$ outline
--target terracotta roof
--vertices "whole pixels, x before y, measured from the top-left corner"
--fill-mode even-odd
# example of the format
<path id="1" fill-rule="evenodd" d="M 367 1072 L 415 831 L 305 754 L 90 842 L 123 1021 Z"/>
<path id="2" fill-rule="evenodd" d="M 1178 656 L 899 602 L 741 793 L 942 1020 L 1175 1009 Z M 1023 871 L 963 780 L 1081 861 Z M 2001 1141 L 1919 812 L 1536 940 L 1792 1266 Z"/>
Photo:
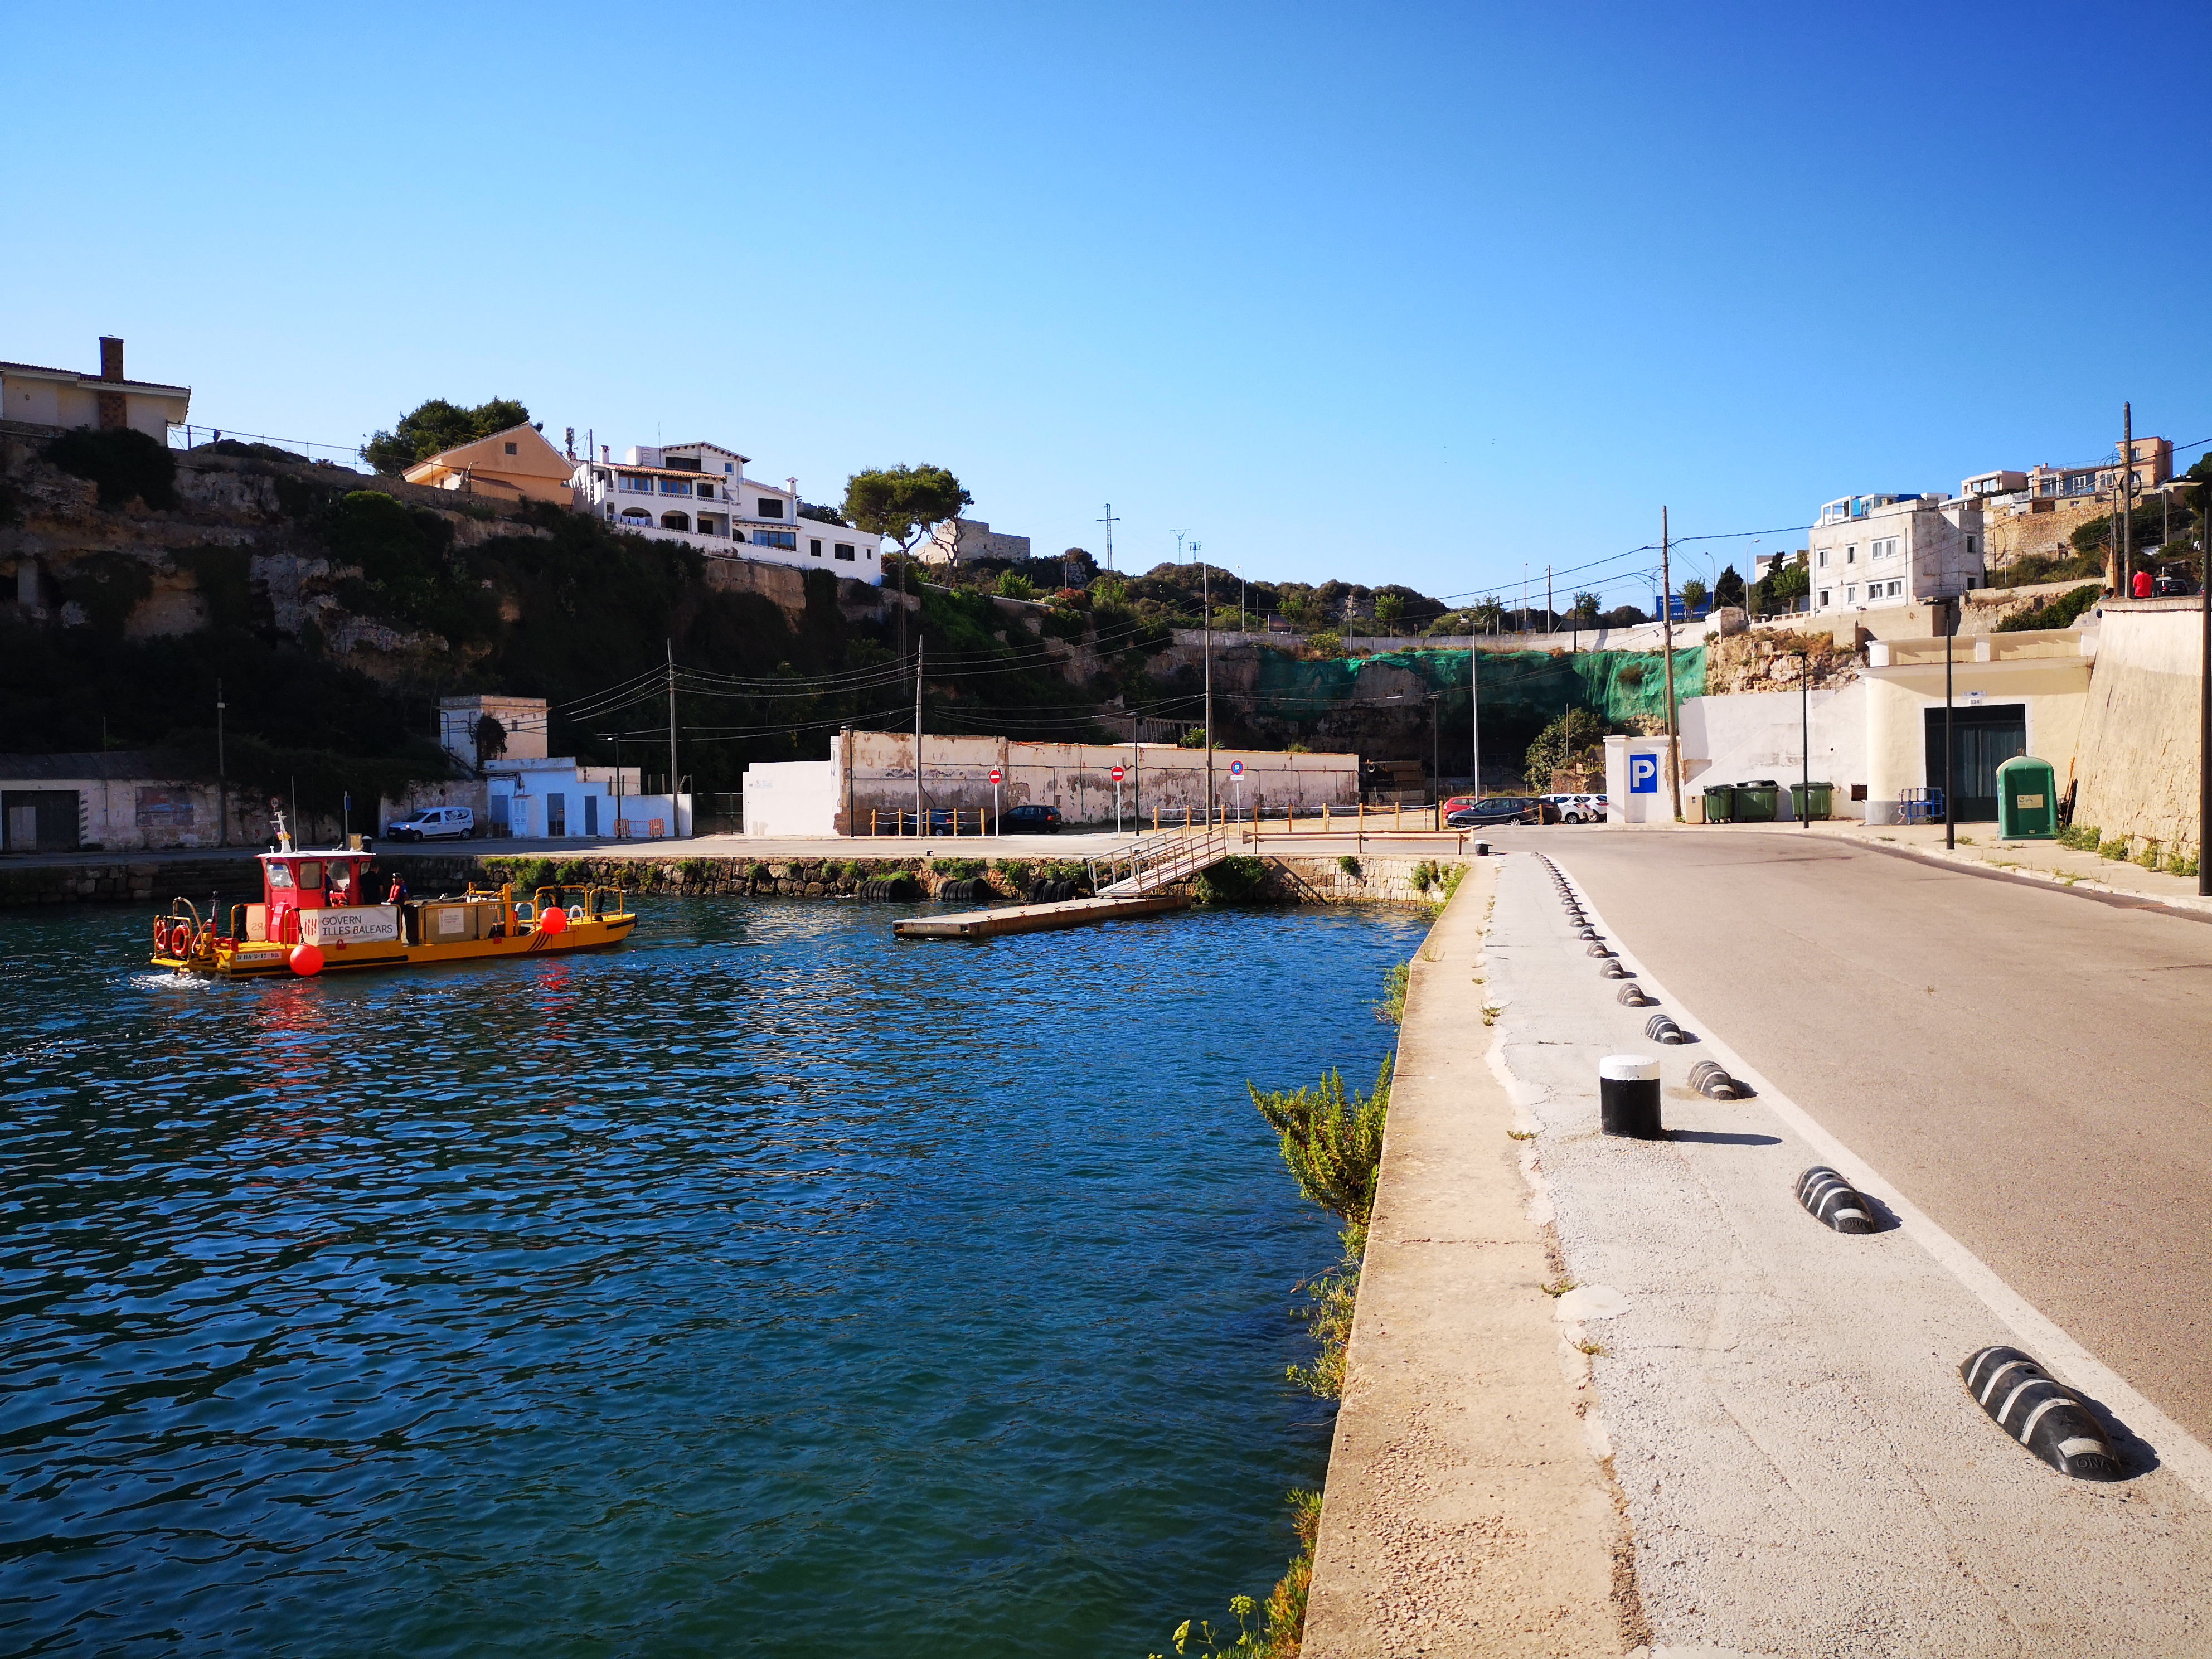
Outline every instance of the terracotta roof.
<path id="1" fill-rule="evenodd" d="M 93 388 L 112 388 L 120 390 L 189 394 L 191 387 L 131 380 L 107 380 L 94 374 L 88 374 L 82 371 L 0 360 L 0 372 L 13 371 L 76 380 Z"/>

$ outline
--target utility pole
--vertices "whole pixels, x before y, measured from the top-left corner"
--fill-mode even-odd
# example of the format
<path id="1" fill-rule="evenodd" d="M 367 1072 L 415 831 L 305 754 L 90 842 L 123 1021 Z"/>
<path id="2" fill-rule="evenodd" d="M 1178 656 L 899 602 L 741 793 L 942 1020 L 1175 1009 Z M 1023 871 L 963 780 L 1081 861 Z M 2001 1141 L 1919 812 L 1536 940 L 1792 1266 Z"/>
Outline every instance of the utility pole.
<path id="1" fill-rule="evenodd" d="M 1470 667 L 1470 702 L 1472 791 L 1477 798 L 1480 798 L 1479 714 L 1479 653 L 1475 635 L 1469 635 Z"/>
<path id="2" fill-rule="evenodd" d="M 2201 623 L 2200 667 L 2200 815 L 2198 893 L 2202 896 L 2212 896 L 2212 486 L 2199 485 L 2196 493 Z"/>
<path id="3" fill-rule="evenodd" d="M 923 662 L 926 639 L 918 635 L 916 643 L 915 727 L 915 793 L 918 836 L 927 832 L 922 777 Z"/>
<path id="4" fill-rule="evenodd" d="M 670 826 L 672 834 L 679 828 L 678 799 L 679 781 L 678 771 L 676 697 L 676 686 L 672 659 L 672 639 L 665 639 L 667 653 L 667 686 L 669 726 L 669 761 Z"/>
<path id="5" fill-rule="evenodd" d="M 1114 568 L 1113 538 L 1113 525 L 1118 521 L 1113 513 L 1111 504 L 1108 501 L 1105 505 L 1105 516 L 1099 521 L 1105 526 L 1105 546 L 1107 568 L 1110 572 Z"/>
<path id="6" fill-rule="evenodd" d="M 1802 733 L 1801 744 L 1802 757 L 1803 807 L 1799 815 L 1801 829 L 1808 829 L 1810 822 L 1809 740 L 1809 686 L 1811 668 L 1809 649 L 1801 651 L 1803 669 L 1801 677 Z"/>
<path id="7" fill-rule="evenodd" d="M 2112 539 L 2119 560 L 2118 580 L 2114 590 L 2117 597 L 2124 598 L 2131 596 L 2131 513 L 2134 483 L 2131 427 L 2131 403 L 2124 402 L 2122 470 L 2118 481 L 2118 520 Z"/>
<path id="8" fill-rule="evenodd" d="M 228 846 L 228 800 L 224 739 L 224 712 L 226 708 L 222 681 L 219 678 L 216 708 L 217 714 L 219 831 L 219 845 Z"/>
<path id="9" fill-rule="evenodd" d="M 1670 545 L 1668 508 L 1662 504 L 1662 591 L 1661 600 L 1665 675 L 1664 679 L 1670 793 L 1674 819 L 1679 823 L 1683 819 L 1675 696 L 1672 617 Z"/>
<path id="10" fill-rule="evenodd" d="M 1554 632 L 1554 605 L 1553 567 L 1547 563 L 1547 635 Z"/>
<path id="11" fill-rule="evenodd" d="M 1953 724 L 1954 678 L 1953 674 L 1954 640 L 1956 623 L 1955 599 L 1945 601 L 1946 674 L 1946 696 L 1944 732 L 1944 816 L 1947 849 L 1955 848 L 1954 738 Z"/>
<path id="12" fill-rule="evenodd" d="M 1201 562 L 1202 607 L 1204 612 L 1204 696 L 1207 823 L 1210 832 L 1212 825 L 1215 799 L 1214 787 L 1213 736 L 1211 684 L 1210 572 Z"/>

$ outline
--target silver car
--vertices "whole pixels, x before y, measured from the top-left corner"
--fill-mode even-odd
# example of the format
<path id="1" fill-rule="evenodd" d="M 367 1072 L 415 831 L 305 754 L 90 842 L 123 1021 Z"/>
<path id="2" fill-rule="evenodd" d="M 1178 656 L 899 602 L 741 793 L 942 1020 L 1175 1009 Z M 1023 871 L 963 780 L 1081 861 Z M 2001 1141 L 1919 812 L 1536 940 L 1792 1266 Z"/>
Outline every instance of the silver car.
<path id="1" fill-rule="evenodd" d="M 1603 823 L 1607 816 L 1607 798 L 1601 793 L 1552 793 L 1542 798 L 1558 806 L 1562 823 Z"/>

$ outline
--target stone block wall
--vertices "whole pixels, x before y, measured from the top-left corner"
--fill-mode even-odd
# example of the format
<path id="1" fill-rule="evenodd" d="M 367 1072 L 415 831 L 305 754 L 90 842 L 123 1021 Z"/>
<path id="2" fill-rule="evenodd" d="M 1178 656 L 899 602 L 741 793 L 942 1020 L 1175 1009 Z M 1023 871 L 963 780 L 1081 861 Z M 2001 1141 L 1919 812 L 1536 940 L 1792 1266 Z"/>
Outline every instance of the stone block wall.
<path id="1" fill-rule="evenodd" d="M 2153 841 L 2166 853 L 2198 850 L 2201 611 L 2198 599 L 2105 601 L 2079 752 L 2074 824 L 2100 828 L 2105 838 L 2125 837 L 2134 853 Z"/>

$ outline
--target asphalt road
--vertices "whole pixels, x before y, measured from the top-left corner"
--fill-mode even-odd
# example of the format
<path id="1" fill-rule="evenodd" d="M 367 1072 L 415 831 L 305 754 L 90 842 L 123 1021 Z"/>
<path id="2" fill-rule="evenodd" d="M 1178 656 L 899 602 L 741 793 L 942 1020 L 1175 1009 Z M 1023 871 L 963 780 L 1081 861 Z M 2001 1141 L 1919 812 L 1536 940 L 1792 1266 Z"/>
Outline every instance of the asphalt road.
<path id="1" fill-rule="evenodd" d="M 1789 832 L 1707 834 L 1548 828 L 1498 832 L 1501 844 L 1548 852 L 1576 877 L 1625 944 L 1698 1016 L 2018 1291 L 2202 1441 L 2212 1435 L 2212 924 L 1905 860 L 1877 850 Z"/>

